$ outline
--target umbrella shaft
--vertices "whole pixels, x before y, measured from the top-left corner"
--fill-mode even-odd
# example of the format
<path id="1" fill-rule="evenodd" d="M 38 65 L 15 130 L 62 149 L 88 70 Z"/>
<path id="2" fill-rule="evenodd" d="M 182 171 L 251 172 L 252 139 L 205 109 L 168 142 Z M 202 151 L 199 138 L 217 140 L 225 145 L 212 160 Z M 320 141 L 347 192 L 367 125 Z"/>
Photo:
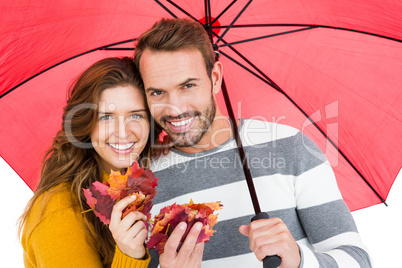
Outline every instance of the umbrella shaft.
<path id="1" fill-rule="evenodd" d="M 232 107 L 230 101 L 226 86 L 224 79 L 222 79 L 222 91 L 225 102 L 229 117 L 231 119 L 234 138 L 237 144 L 238 149 L 241 161 L 243 166 L 243 170 L 246 178 L 246 180 L 254 208 L 255 214 L 259 214 L 261 211 L 258 200 L 254 185 L 249 167 L 248 166 L 247 160 L 242 143 L 240 138 L 236 121 Z"/>

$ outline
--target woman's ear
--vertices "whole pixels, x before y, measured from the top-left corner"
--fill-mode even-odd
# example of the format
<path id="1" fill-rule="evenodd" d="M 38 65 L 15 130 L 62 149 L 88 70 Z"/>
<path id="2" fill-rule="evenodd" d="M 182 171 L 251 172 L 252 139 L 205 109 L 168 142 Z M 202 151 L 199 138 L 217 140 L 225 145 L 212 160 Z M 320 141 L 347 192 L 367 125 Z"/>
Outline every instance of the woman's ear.
<path id="1" fill-rule="evenodd" d="M 221 86 L 223 77 L 223 66 L 221 62 L 220 61 L 216 61 L 212 70 L 211 77 L 212 81 L 213 93 L 216 94 L 221 90 Z"/>

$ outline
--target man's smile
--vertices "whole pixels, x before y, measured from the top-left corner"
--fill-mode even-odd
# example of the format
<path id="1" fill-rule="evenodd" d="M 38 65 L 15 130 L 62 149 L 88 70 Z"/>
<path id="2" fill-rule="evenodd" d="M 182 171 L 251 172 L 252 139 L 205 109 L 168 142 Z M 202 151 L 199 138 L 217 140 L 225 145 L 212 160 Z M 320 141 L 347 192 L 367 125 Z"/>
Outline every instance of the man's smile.
<path id="1" fill-rule="evenodd" d="M 172 130 L 177 133 L 180 132 L 184 132 L 189 129 L 189 128 L 192 124 L 196 116 L 194 116 L 192 117 L 187 119 L 183 119 L 179 121 L 166 121 L 171 129 Z"/>

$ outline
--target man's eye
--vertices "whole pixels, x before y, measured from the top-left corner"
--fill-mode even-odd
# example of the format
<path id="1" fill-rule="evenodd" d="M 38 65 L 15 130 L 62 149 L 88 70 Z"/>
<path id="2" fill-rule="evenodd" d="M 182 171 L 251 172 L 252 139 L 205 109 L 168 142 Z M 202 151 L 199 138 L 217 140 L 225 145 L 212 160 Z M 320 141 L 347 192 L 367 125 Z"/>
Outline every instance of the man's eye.
<path id="1" fill-rule="evenodd" d="M 109 115 L 103 115 L 105 116 L 101 116 L 99 119 L 100 121 L 103 120 L 108 120 L 112 117 Z"/>
<path id="2" fill-rule="evenodd" d="M 183 87 L 185 88 L 188 89 L 186 88 L 191 88 L 195 86 L 194 84 L 187 84 Z"/>
<path id="3" fill-rule="evenodd" d="M 158 96 L 162 94 L 164 92 L 160 91 L 153 91 L 151 94 L 151 96 Z"/>

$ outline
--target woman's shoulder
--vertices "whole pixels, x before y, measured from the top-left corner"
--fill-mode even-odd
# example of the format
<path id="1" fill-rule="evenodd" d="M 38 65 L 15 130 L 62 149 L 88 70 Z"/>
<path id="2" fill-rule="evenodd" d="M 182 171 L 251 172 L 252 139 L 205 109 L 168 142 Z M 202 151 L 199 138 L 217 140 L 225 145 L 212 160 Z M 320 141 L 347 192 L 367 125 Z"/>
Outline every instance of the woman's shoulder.
<path id="1" fill-rule="evenodd" d="M 71 217 L 72 214 L 80 214 L 80 207 L 78 204 L 77 198 L 70 190 L 69 185 L 65 184 L 61 184 L 53 187 L 39 196 L 35 201 L 28 216 L 24 225 L 24 232 L 32 232 L 34 228 L 48 217 L 58 215 L 58 217 L 65 215 L 65 217 Z"/>
<path id="2" fill-rule="evenodd" d="M 33 209 L 40 210 L 45 215 L 56 212 L 61 210 L 70 209 L 76 209 L 78 204 L 76 195 L 72 193 L 69 185 L 65 184 L 60 184 L 54 187 L 53 187 L 38 197 L 36 201 L 33 206 Z"/>

